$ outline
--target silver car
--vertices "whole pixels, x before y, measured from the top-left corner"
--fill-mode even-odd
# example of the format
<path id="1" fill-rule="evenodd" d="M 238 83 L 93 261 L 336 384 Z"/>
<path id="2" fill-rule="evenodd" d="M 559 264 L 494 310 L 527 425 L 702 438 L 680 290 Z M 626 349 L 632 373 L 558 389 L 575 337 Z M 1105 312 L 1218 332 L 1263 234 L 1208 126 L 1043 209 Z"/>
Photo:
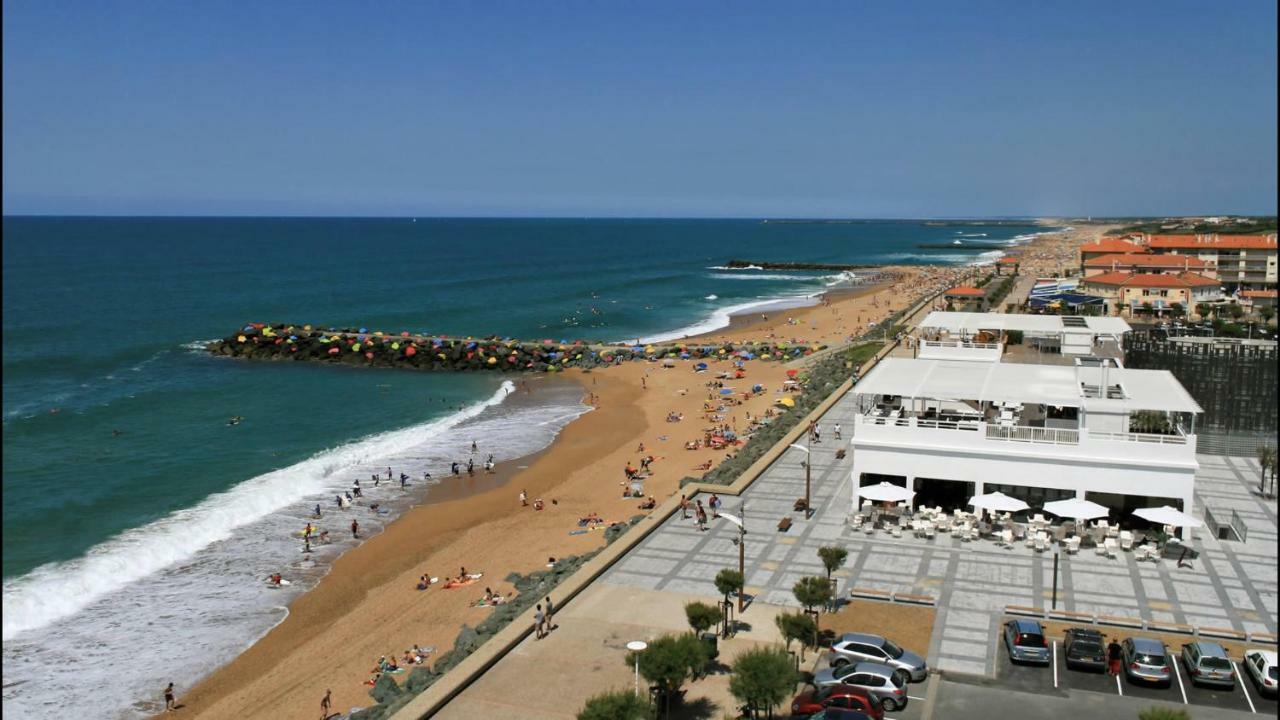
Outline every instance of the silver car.
<path id="1" fill-rule="evenodd" d="M 1005 623 L 1003 629 L 1003 638 L 1011 661 L 1044 664 L 1048 665 L 1051 661 L 1049 645 L 1041 625 L 1038 621 L 1029 619 L 1015 619 Z"/>
<path id="2" fill-rule="evenodd" d="M 846 663 L 836 667 L 829 667 L 819 671 L 814 675 L 813 684 L 819 688 L 837 684 L 851 685 L 863 689 L 886 710 L 894 710 L 903 708 L 907 705 L 906 682 L 903 671 L 879 663 L 865 662 Z"/>
<path id="3" fill-rule="evenodd" d="M 1202 641 L 1184 644 L 1181 652 L 1183 663 L 1193 684 L 1222 686 L 1228 688 L 1235 688 L 1235 673 L 1231 662 L 1224 648 L 1216 643 Z"/>
<path id="4" fill-rule="evenodd" d="M 830 664 L 835 666 L 853 662 L 869 661 L 882 664 L 905 671 L 910 682 L 921 682 L 927 677 L 928 669 L 925 659 L 915 653 L 905 650 L 889 640 L 879 635 L 861 633 L 844 633 L 832 646 Z"/>
<path id="5" fill-rule="evenodd" d="M 1172 676 L 1165 647 L 1158 639 L 1137 637 L 1127 638 L 1121 643 L 1126 676 L 1132 681 L 1139 681 L 1159 684 L 1167 687 L 1172 684 Z"/>

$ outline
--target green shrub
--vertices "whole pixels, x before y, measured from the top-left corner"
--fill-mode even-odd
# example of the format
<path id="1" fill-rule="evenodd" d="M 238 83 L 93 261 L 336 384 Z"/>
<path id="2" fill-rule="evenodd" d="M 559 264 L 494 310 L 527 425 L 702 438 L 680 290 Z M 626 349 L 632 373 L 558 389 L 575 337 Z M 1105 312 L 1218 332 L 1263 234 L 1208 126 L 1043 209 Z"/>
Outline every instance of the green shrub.
<path id="1" fill-rule="evenodd" d="M 588 699 L 584 707 L 576 716 L 577 720 L 652 720 L 655 716 L 655 711 L 646 698 L 640 698 L 631 690 L 615 690 L 596 695 Z"/>

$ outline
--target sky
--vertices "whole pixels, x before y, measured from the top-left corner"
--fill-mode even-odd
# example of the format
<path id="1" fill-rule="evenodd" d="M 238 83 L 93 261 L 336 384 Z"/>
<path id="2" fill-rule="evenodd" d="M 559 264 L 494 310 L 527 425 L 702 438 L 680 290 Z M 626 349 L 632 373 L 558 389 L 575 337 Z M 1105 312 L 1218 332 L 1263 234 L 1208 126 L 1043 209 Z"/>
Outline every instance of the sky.
<path id="1" fill-rule="evenodd" d="M 1155 2 L 573 2 L 198 3 L 4 0 L 3 7 L 3 209 L 5 214 L 755 217 L 922 217 L 1276 214 L 1277 190 L 1277 13 L 1275 1 Z"/>

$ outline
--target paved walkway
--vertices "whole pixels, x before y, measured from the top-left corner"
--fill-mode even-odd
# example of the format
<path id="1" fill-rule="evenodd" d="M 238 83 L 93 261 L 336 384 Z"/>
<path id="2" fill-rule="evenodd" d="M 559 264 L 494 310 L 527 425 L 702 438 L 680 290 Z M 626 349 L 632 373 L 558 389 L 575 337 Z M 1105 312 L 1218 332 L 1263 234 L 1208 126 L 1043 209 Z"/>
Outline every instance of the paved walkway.
<path id="1" fill-rule="evenodd" d="M 801 577 L 823 573 L 816 549 L 823 545 L 840 544 L 850 551 L 845 568 L 836 573 L 842 595 L 850 587 L 884 589 L 938 597 L 938 621 L 928 651 L 930 663 L 947 671 L 994 676 L 997 626 L 1005 605 L 1049 607 L 1052 598 L 1052 555 L 1021 547 L 1002 549 L 989 541 L 967 542 L 941 536 L 932 540 L 891 537 L 880 531 L 874 537 L 849 528 L 851 453 L 843 460 L 835 460 L 835 449 L 847 445 L 848 429 L 853 426 L 853 397 L 841 399 L 822 420 L 824 442 L 813 448 L 813 519 L 791 509 L 804 492 L 803 451 L 787 451 L 740 499 L 745 506 L 747 593 L 767 603 L 796 606 L 790 587 Z M 1071 611 L 1138 617 L 1219 628 L 1277 633 L 1276 501 L 1264 501 L 1249 490 L 1256 481 L 1257 461 L 1242 458 L 1200 456 L 1196 504 L 1229 515 L 1234 508 L 1248 525 L 1248 542 L 1218 541 L 1202 530 L 1194 545 L 1202 551 L 1199 560 L 1179 569 L 1173 561 L 1137 563 L 1130 552 L 1115 558 L 1096 555 L 1091 549 L 1072 556 L 1062 555 L 1057 607 Z M 677 514 L 604 575 L 605 584 L 717 597 L 712 579 L 721 568 L 738 566 L 737 529 L 727 521 L 712 520 L 707 532 Z M 846 429 L 846 444 L 832 438 L 833 424 L 840 422 Z M 788 533 L 778 532 L 778 519 L 790 515 L 795 521 Z M 738 499 L 728 498 L 724 510 L 737 515 L 742 509 Z"/>

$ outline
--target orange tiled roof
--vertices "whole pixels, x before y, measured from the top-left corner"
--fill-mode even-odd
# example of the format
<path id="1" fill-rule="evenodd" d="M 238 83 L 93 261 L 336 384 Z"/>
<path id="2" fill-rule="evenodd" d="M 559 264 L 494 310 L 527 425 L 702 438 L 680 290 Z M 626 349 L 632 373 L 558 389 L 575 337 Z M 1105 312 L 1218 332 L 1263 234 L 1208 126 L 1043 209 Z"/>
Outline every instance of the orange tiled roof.
<path id="1" fill-rule="evenodd" d="M 1241 292 L 1243 296 L 1249 298 L 1277 298 L 1277 290 L 1245 290 Z"/>
<path id="2" fill-rule="evenodd" d="M 1114 265 L 1120 267 L 1176 267 L 1199 268 L 1205 267 L 1205 262 L 1194 256 L 1153 254 L 1139 254 L 1127 253 L 1125 254 L 1109 254 L 1090 259 L 1084 263 L 1084 267 L 1110 267 Z"/>
<path id="3" fill-rule="evenodd" d="M 1111 272 L 1082 279 L 1084 284 L 1110 285 L 1128 287 L 1167 288 L 1184 288 L 1218 286 L 1219 282 L 1194 273 L 1186 272 L 1174 274 Z"/>
<path id="4" fill-rule="evenodd" d="M 1145 253 L 1149 252 L 1146 248 L 1131 242 L 1117 238 L 1108 238 L 1104 237 L 1095 242 L 1082 245 L 1080 248 L 1081 253 Z"/>
<path id="5" fill-rule="evenodd" d="M 966 286 L 959 286 L 950 289 L 946 293 L 947 296 L 985 297 L 986 292 L 978 288 Z"/>
<path id="6" fill-rule="evenodd" d="M 1164 249 L 1272 249 L 1277 248 L 1277 239 L 1273 236 L 1254 235 L 1214 236 L 1176 235 L 1152 235 L 1148 243 L 1151 248 Z"/>

